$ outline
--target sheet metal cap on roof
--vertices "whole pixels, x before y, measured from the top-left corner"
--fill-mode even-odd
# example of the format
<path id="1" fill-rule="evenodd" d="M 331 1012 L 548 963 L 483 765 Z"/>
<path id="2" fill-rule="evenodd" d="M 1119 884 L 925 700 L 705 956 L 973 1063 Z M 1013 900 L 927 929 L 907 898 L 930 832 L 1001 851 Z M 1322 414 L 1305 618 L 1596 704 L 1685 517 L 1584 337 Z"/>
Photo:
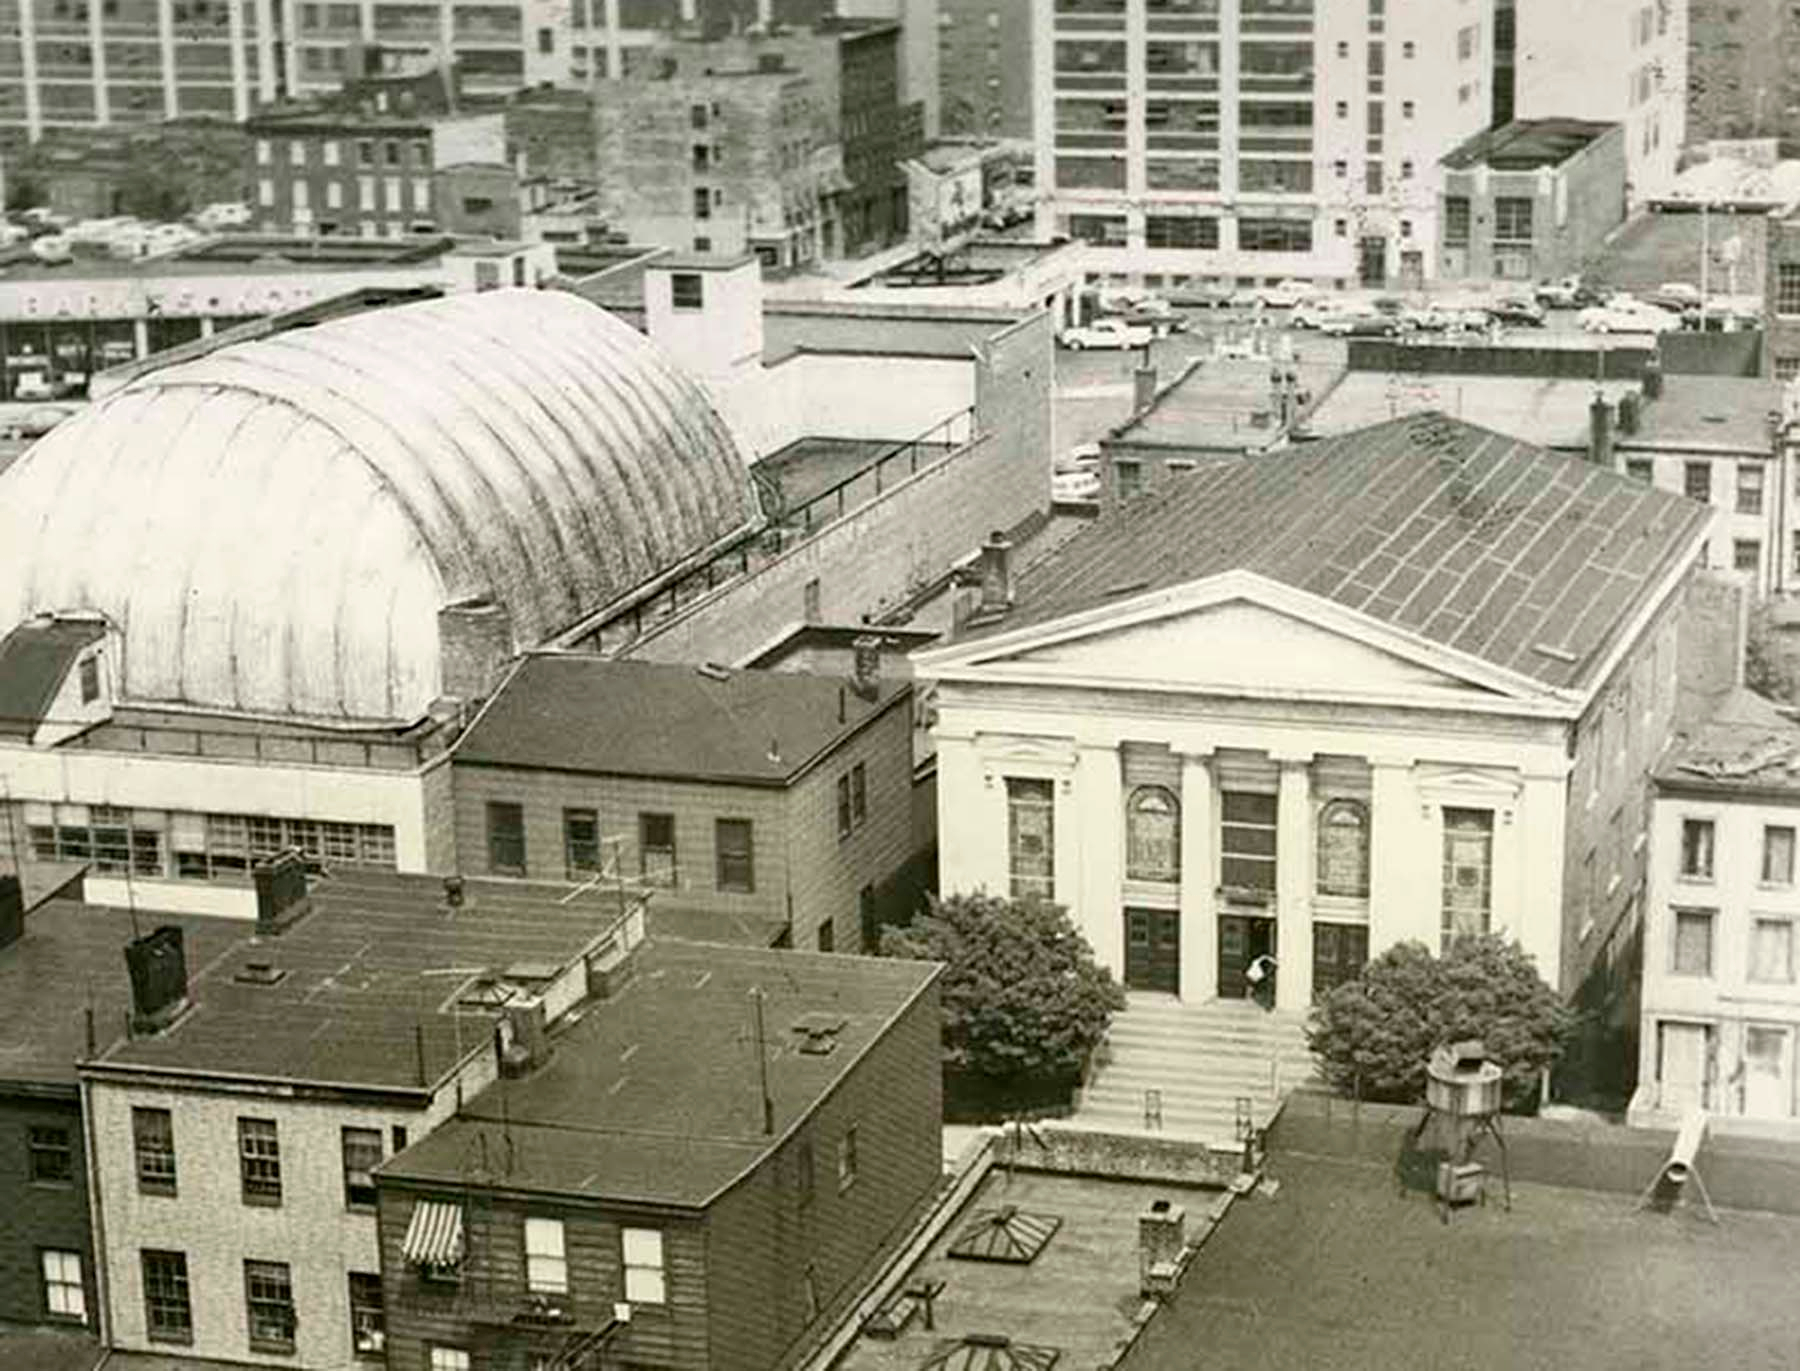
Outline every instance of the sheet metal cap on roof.
<path id="1" fill-rule="evenodd" d="M 635 330 L 569 293 L 504 290 L 416 303 L 244 343 L 145 376 L 54 432 L 0 478 L 0 627 L 42 608 L 97 608 L 121 625 L 125 638 L 124 693 L 131 698 L 314 716 L 389 719 L 415 718 L 442 689 L 437 611 L 485 595 L 505 609 L 516 645 L 531 645 L 753 520 L 756 504 L 742 457 L 707 395 Z"/>

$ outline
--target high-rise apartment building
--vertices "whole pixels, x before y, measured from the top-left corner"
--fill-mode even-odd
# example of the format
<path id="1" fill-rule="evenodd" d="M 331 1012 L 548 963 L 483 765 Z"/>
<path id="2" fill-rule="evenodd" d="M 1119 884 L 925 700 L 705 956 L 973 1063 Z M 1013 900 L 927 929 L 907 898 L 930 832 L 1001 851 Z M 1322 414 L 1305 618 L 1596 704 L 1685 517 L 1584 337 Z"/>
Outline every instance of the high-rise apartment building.
<path id="1" fill-rule="evenodd" d="M 938 16 L 940 130 L 945 136 L 1029 139 L 1033 134 L 1032 61 L 1033 7 L 1013 0 L 940 0 Z"/>
<path id="2" fill-rule="evenodd" d="M 1422 277 L 1436 257 L 1437 159 L 1489 122 L 1494 0 L 1043 0 L 1035 9 L 1034 45 L 1040 230 L 1095 244 L 1096 270 L 1135 279 L 1304 277 L 1342 284 L 1378 285 Z"/>
<path id="3" fill-rule="evenodd" d="M 1778 137 L 1792 142 L 1800 132 L 1800 15 L 1787 0 L 1690 0 L 1686 120 L 1690 140 Z"/>
<path id="4" fill-rule="evenodd" d="M 1624 123 L 1629 198 L 1634 205 L 1664 190 L 1673 179 L 1685 137 L 1688 90 L 1688 6 L 1685 0 L 1585 0 L 1573 5 L 1564 0 L 1516 0 L 1515 119 L 1572 118 Z"/>
<path id="5" fill-rule="evenodd" d="M 0 130 L 23 131 L 33 142 L 48 130 L 111 124 L 147 124 L 189 115 L 241 121 L 258 102 L 275 99 L 280 92 L 278 62 L 280 20 L 275 0 L 0 0 Z"/>

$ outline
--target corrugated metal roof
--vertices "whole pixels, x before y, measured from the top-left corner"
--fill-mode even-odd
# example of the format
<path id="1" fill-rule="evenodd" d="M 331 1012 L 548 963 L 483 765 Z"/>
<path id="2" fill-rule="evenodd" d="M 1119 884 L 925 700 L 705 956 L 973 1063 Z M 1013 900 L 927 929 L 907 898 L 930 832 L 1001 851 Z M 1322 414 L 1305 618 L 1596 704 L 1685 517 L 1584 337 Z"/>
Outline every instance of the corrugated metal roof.
<path id="1" fill-rule="evenodd" d="M 726 426 L 701 389 L 618 319 L 568 293 L 503 290 L 406 305 L 247 342 L 144 377 L 53 432 L 0 479 L 0 625 L 49 607 L 104 610 L 125 632 L 124 693 L 131 699 L 367 720 L 415 718 L 441 689 L 437 612 L 446 605 L 487 594 L 508 611 L 517 645 L 530 646 L 752 521 L 757 507 L 746 469 Z"/>

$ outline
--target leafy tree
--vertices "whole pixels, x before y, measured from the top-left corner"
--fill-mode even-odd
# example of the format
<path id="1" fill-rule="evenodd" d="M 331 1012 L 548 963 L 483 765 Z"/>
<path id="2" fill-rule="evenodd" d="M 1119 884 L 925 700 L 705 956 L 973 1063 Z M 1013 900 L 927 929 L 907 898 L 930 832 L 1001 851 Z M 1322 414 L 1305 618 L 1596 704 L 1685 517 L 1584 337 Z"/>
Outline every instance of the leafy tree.
<path id="1" fill-rule="evenodd" d="M 1769 699 L 1788 705 L 1800 704 L 1800 677 L 1791 650 L 1785 652 L 1765 606 L 1752 611 L 1745 639 L 1744 683 L 1751 689 Z"/>
<path id="2" fill-rule="evenodd" d="M 1471 1038 L 1482 1040 L 1491 1058 L 1504 1066 L 1509 1103 L 1527 1105 L 1543 1069 L 1557 1060 L 1574 1029 L 1575 1017 L 1539 975 L 1531 957 L 1517 944 L 1493 935 L 1458 938 L 1441 958 L 1416 941 L 1395 945 L 1369 963 L 1359 980 L 1339 986 L 1313 1013 L 1307 1036 L 1327 1081 L 1342 1093 L 1360 1091 L 1361 1098 L 1410 1102 L 1423 1097 L 1427 1059 L 1439 1045 Z"/>
<path id="3" fill-rule="evenodd" d="M 984 1079 L 997 1085 L 1029 1080 L 1067 1082 L 1077 1077 L 1087 1057 L 1103 1035 L 1113 1013 L 1125 1007 L 1124 992 L 1106 969 L 1097 965 L 1090 947 L 1061 906 L 1039 901 L 1017 902 L 979 893 L 932 900 L 908 925 L 883 929 L 881 951 L 884 956 L 943 961 L 948 967 L 942 979 L 944 1065 L 947 1073 Z"/>

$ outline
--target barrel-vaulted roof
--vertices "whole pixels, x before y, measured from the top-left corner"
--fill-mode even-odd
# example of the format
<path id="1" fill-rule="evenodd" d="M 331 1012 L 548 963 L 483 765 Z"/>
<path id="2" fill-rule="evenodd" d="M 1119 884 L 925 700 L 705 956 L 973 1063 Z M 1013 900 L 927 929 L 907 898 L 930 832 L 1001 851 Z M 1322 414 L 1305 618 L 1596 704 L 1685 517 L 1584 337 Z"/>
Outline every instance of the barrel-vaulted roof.
<path id="1" fill-rule="evenodd" d="M 442 688 L 437 612 L 446 606 L 486 596 L 507 611 L 516 646 L 530 646 L 753 522 L 757 506 L 746 468 L 726 426 L 702 390 L 629 326 L 569 293 L 502 290 L 405 305 L 249 341 L 146 375 L 51 433 L 0 478 L 0 627 L 42 610 L 98 609 L 124 631 L 124 696 L 280 714 L 391 720 L 415 717 Z"/>

